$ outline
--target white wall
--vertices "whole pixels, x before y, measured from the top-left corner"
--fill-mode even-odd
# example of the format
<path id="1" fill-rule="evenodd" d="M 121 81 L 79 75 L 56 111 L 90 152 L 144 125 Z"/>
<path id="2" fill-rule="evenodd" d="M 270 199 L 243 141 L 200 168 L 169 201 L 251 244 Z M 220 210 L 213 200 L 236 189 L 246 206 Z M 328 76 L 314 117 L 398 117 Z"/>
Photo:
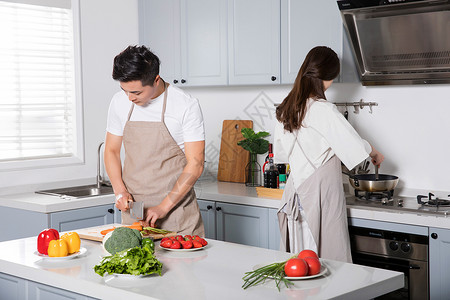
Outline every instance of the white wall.
<path id="1" fill-rule="evenodd" d="M 399 176 L 400 180 L 397 190 L 399 194 L 415 195 L 417 190 L 432 191 L 441 196 L 450 194 L 450 160 L 448 156 L 450 148 L 450 85 L 426 85 L 364 87 L 359 84 L 346 84 L 334 83 L 326 94 L 330 102 L 353 102 L 362 99 L 367 102 L 377 102 L 378 106 L 373 107 L 373 114 L 367 106 L 357 114 L 353 113 L 353 107 L 348 107 L 350 121 L 361 135 L 385 155 L 385 160 L 380 169 L 381 173 Z M 275 123 L 273 106 L 265 104 L 280 103 L 290 90 L 291 86 L 264 86 L 258 87 L 196 88 L 185 89 L 200 100 L 205 120 L 207 140 L 207 167 L 216 172 L 220 145 L 220 135 L 222 128 L 222 119 L 253 119 L 255 131 L 264 130 L 272 132 Z M 266 106 L 272 109 L 271 114 L 267 114 Z M 266 155 L 260 155 L 260 162 Z"/>
<path id="2" fill-rule="evenodd" d="M 0 187 L 4 189 L 0 193 L 18 192 L 23 191 L 22 185 L 27 185 L 26 189 L 39 189 L 53 187 L 53 182 L 79 180 L 84 183 L 94 183 L 96 175 L 97 148 L 100 142 L 104 140 L 105 132 L 107 111 L 112 95 L 119 90 L 118 84 L 111 78 L 113 58 L 116 55 L 130 44 L 138 44 L 138 37 L 137 0 L 80 0 L 81 22 L 82 81 L 83 87 L 83 98 L 85 149 L 85 163 L 80 165 L 47 168 L 31 170 L 0 172 Z"/>

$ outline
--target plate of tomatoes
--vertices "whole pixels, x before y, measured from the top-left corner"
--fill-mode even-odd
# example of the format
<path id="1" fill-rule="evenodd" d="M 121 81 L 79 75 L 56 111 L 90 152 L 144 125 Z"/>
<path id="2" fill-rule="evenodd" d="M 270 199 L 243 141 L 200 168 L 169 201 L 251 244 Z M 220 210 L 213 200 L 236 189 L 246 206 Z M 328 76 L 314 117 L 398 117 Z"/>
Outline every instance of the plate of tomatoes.
<path id="1" fill-rule="evenodd" d="M 161 240 L 159 246 L 164 249 L 169 251 L 182 252 L 195 251 L 204 249 L 209 243 L 203 238 L 197 235 L 178 235 L 171 237 L 166 237 Z"/>

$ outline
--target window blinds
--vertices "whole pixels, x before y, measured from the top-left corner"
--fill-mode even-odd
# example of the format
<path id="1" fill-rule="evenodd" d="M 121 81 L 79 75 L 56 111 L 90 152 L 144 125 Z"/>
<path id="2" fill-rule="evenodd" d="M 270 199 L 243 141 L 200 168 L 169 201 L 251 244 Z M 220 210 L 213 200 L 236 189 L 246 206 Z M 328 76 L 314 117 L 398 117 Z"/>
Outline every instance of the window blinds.
<path id="1" fill-rule="evenodd" d="M 66 8 L 48 6 L 48 4 L 38 5 L 0 1 L 0 161 L 26 160 L 53 157 L 67 157 L 73 155 L 76 147 L 76 106 L 75 99 L 73 23 L 71 10 Z"/>

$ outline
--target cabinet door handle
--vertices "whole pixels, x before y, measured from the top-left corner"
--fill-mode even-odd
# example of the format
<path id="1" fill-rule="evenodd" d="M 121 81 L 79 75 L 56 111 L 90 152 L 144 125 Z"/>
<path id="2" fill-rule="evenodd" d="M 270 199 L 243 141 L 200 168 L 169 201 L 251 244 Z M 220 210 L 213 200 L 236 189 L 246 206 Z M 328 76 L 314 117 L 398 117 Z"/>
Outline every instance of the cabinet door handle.
<path id="1" fill-rule="evenodd" d="M 186 81 L 185 79 L 181 79 L 181 83 L 183 84 L 187 82 Z"/>
<path id="2" fill-rule="evenodd" d="M 436 233 L 432 233 L 431 236 L 431 238 L 436 239 L 438 238 L 438 234 Z"/>
<path id="3" fill-rule="evenodd" d="M 114 209 L 111 208 L 107 210 L 108 212 L 109 213 L 114 214 Z"/>
<path id="4" fill-rule="evenodd" d="M 219 211 L 223 209 L 220 207 L 216 207 L 216 211 Z"/>
<path id="5" fill-rule="evenodd" d="M 173 80 L 173 83 L 176 84 L 178 83 L 178 80 L 174 79 L 176 80 Z"/>
<path id="6" fill-rule="evenodd" d="M 209 210 L 213 208 L 211 205 L 207 205 L 206 209 L 207 207 L 207 210 Z"/>
<path id="7" fill-rule="evenodd" d="M 277 78 L 274 76 L 272 76 L 271 79 L 272 81 L 276 81 Z"/>

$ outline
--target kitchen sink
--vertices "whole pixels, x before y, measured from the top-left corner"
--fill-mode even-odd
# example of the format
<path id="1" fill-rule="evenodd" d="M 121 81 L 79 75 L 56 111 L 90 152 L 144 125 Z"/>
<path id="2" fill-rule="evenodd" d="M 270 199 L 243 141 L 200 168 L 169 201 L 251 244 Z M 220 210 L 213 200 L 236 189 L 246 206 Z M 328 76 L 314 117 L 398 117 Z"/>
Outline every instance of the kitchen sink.
<path id="1" fill-rule="evenodd" d="M 49 195 L 58 196 L 62 198 L 69 197 L 81 198 L 98 196 L 105 195 L 114 194 L 113 190 L 111 186 L 99 185 L 99 187 L 95 184 L 91 185 L 79 186 L 63 188 L 46 190 L 36 191 L 37 194 L 42 194 Z"/>

